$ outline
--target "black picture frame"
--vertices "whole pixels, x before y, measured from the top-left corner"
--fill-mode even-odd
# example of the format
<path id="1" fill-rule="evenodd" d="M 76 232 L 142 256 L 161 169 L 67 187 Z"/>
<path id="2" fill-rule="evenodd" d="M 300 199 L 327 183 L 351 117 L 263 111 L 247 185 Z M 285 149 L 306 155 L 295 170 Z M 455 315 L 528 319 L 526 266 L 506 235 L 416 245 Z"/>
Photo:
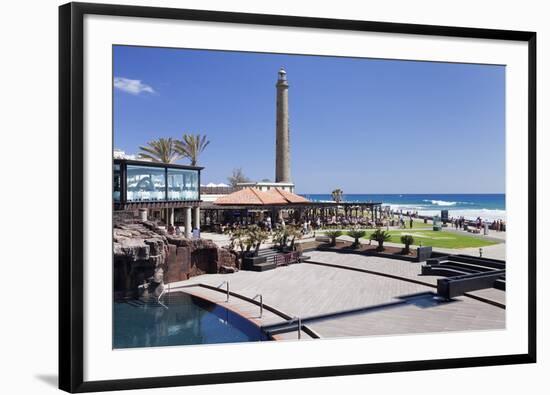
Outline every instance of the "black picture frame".
<path id="1" fill-rule="evenodd" d="M 347 375 L 516 364 L 536 362 L 536 32 L 393 23 L 211 11 L 119 5 L 80 3 L 69 3 L 59 7 L 59 388 L 69 392 L 84 392 L 256 381 Z M 84 151 L 83 120 L 83 19 L 86 14 L 248 24 L 345 30 L 486 39 L 528 42 L 528 203 L 528 331 L 528 352 L 522 354 L 429 360 L 288 369 L 138 378 L 102 381 L 84 381 L 83 374 L 83 234 L 84 230 L 83 209 L 83 155 Z"/>

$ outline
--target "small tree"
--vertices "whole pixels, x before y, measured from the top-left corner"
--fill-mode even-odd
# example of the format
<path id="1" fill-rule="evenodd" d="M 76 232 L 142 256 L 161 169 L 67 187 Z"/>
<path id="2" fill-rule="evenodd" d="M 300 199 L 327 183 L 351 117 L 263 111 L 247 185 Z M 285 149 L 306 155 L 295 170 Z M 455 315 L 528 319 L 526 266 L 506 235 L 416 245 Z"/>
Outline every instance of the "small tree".
<path id="1" fill-rule="evenodd" d="M 284 227 L 280 227 L 273 236 L 273 241 L 277 244 L 280 249 L 285 249 L 288 245 L 290 239 L 290 244 L 289 246 L 291 250 L 294 250 L 295 242 L 296 239 L 299 239 L 303 236 L 299 228 L 295 226 L 290 226 L 288 225 Z"/>
<path id="2" fill-rule="evenodd" d="M 391 236 L 389 233 L 378 228 L 370 235 L 369 239 L 372 240 L 376 241 L 378 244 L 377 250 L 379 251 L 383 251 L 384 249 L 383 245 L 385 241 L 386 241 L 390 240 Z"/>
<path id="3" fill-rule="evenodd" d="M 288 234 L 286 230 L 286 227 L 278 227 L 274 233 L 272 239 L 278 248 L 282 249 L 286 246 L 288 237 Z"/>
<path id="4" fill-rule="evenodd" d="M 414 243 L 414 239 L 412 235 L 402 235 L 400 239 L 401 241 L 405 246 L 404 250 L 403 248 L 403 253 L 407 255 L 410 253 L 410 245 Z"/>
<path id="5" fill-rule="evenodd" d="M 359 248 L 360 244 L 359 239 L 364 237 L 366 235 L 366 231 L 357 229 L 353 229 L 348 232 L 348 236 L 354 238 L 354 243 L 352 244 L 352 248 Z"/>
<path id="6" fill-rule="evenodd" d="M 295 250 L 295 240 L 297 239 L 301 239 L 303 235 L 300 228 L 297 226 L 289 226 L 285 227 L 287 230 L 288 236 L 290 239 L 290 250 L 293 251 Z"/>
<path id="7" fill-rule="evenodd" d="M 230 235 L 230 240 L 229 249 L 238 252 L 240 257 L 242 258 L 254 248 L 254 255 L 257 255 L 259 249 L 262 243 L 269 239 L 269 233 L 256 225 L 252 225 L 246 228 L 237 228 L 226 232 Z"/>
<path id="8" fill-rule="evenodd" d="M 342 231 L 338 230 L 329 230 L 331 231 L 327 231 L 326 234 L 330 239 L 331 240 L 330 244 L 331 246 L 335 246 L 336 244 L 336 239 L 342 235 L 343 233 Z"/>
<path id="9" fill-rule="evenodd" d="M 246 239 L 245 229 L 240 227 L 233 230 L 229 229 L 224 232 L 230 236 L 230 240 L 229 249 L 233 251 L 238 252 L 239 257 L 243 256 L 245 251 Z M 241 251 L 236 251 L 238 247 Z"/>
<path id="10" fill-rule="evenodd" d="M 251 247 L 254 247 L 254 255 L 257 255 L 260 247 L 262 243 L 268 240 L 269 234 L 268 232 L 256 225 L 252 225 L 247 228 L 245 233 L 246 233 L 247 240 L 250 247 L 246 250 L 249 251 Z"/>
<path id="11" fill-rule="evenodd" d="M 232 174 L 232 175 L 228 177 L 228 181 L 232 187 L 236 187 L 238 185 L 236 184 L 248 182 L 251 180 L 249 178 L 245 176 L 243 170 L 240 168 L 236 168 L 238 169 L 233 169 Z"/>
<path id="12" fill-rule="evenodd" d="M 341 202 L 343 196 L 343 192 L 342 189 L 338 189 L 340 188 L 333 190 L 331 193 L 332 198 L 336 203 L 340 203 L 340 200 Z"/>

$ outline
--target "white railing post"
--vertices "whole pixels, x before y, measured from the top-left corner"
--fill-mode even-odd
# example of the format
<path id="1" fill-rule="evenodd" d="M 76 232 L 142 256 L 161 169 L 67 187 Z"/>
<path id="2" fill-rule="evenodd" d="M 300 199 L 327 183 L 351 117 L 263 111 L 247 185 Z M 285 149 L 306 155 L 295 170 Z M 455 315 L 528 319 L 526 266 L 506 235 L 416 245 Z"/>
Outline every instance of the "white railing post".
<path id="1" fill-rule="evenodd" d="M 259 318 L 262 318 L 263 314 L 263 298 L 262 294 L 257 294 L 251 299 L 254 300 L 259 297 L 260 309 L 260 314 Z"/>
<path id="2" fill-rule="evenodd" d="M 226 281 L 226 302 L 230 301 L 229 300 L 230 294 L 229 285 L 229 281 Z"/>
<path id="3" fill-rule="evenodd" d="M 263 297 L 260 293 L 260 318 L 262 318 L 263 314 Z"/>

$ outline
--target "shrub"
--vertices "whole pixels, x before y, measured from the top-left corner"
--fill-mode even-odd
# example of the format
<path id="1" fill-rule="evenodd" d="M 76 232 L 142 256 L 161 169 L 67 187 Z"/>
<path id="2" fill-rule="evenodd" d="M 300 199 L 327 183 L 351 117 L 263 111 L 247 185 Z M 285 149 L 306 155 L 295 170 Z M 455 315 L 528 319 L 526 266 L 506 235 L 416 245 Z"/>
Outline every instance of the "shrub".
<path id="1" fill-rule="evenodd" d="M 353 248 L 357 248 L 360 246 L 359 239 L 362 238 L 366 235 L 366 231 L 357 229 L 355 229 L 348 231 L 347 235 L 353 238 L 354 238 L 354 242 L 352 245 Z"/>
<path id="2" fill-rule="evenodd" d="M 340 237 L 343 233 L 342 231 L 338 230 L 331 230 L 326 232 L 326 235 L 330 238 L 331 242 L 331 246 L 335 246 L 336 244 L 336 238 Z"/>
<path id="3" fill-rule="evenodd" d="M 390 240 L 391 236 L 389 233 L 378 228 L 370 235 L 369 239 L 372 240 L 376 241 L 378 244 L 377 250 L 379 251 L 383 251 L 384 250 L 383 243 L 386 241 Z"/>
<path id="4" fill-rule="evenodd" d="M 408 255 L 410 251 L 410 245 L 413 244 L 414 244 L 414 239 L 412 235 L 402 235 L 400 239 L 401 241 L 405 246 L 403 253 Z"/>

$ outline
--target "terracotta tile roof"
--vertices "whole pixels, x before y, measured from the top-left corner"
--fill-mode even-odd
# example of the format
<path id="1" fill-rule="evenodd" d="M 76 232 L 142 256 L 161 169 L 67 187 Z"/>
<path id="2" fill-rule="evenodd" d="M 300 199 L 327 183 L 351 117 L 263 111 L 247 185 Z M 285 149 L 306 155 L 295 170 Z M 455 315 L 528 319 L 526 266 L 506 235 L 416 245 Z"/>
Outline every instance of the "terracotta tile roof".
<path id="1" fill-rule="evenodd" d="M 311 202 L 307 199 L 301 196 L 287 191 L 279 188 L 275 188 L 276 191 L 284 198 L 289 202 L 294 204 L 301 203 L 308 203 Z"/>
<path id="2" fill-rule="evenodd" d="M 288 201 L 282 197 L 279 193 L 277 193 L 275 189 L 272 189 L 267 191 L 263 191 L 255 190 L 255 193 L 257 193 L 262 201 L 265 205 L 281 205 L 288 204 Z"/>
<path id="3" fill-rule="evenodd" d="M 267 191 L 261 191 L 255 188 L 248 187 L 243 189 L 221 197 L 214 202 L 217 205 L 243 205 L 281 205 L 292 204 L 307 203 L 310 201 L 302 197 L 279 188 L 275 188 Z"/>
<path id="4" fill-rule="evenodd" d="M 245 188 L 221 197 L 217 199 L 214 203 L 222 205 L 262 205 L 263 203 L 261 200 L 253 190 L 252 188 Z"/>

